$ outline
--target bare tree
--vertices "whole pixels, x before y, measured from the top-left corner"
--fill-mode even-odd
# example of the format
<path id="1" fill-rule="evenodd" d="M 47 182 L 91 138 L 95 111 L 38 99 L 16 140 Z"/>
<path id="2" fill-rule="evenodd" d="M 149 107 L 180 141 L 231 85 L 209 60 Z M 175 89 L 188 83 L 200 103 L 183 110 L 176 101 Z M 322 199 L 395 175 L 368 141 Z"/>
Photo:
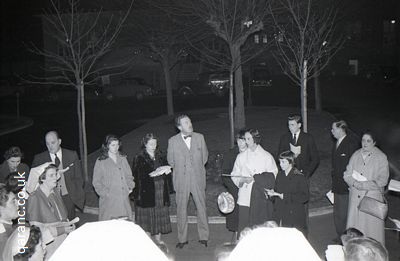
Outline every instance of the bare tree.
<path id="1" fill-rule="evenodd" d="M 51 9 L 42 16 L 44 21 L 45 28 L 45 32 L 51 45 L 45 45 L 42 49 L 32 44 L 30 51 L 43 57 L 48 63 L 45 68 L 47 74 L 43 77 L 35 77 L 28 81 L 37 83 L 69 86 L 76 89 L 77 93 L 77 110 L 79 125 L 79 136 L 80 154 L 83 165 L 84 174 L 86 180 L 88 179 L 87 160 L 87 143 L 86 128 L 85 105 L 85 86 L 92 83 L 96 82 L 102 73 L 112 69 L 122 68 L 130 62 L 126 61 L 118 65 L 102 65 L 98 63 L 111 49 L 116 40 L 129 13 L 132 5 L 123 14 L 116 14 L 104 13 L 102 10 L 94 12 L 82 12 L 79 8 L 79 0 L 68 0 L 68 7 L 64 10 L 55 0 L 50 0 Z"/>
<path id="2" fill-rule="evenodd" d="M 308 126 L 307 117 L 307 80 L 316 76 L 324 69 L 343 44 L 342 38 L 335 34 L 336 19 L 337 13 L 335 8 L 324 1 L 318 1 L 319 5 L 311 0 L 277 0 L 278 7 L 273 11 L 271 7 L 271 11 L 276 29 L 276 41 L 277 49 L 274 56 L 280 65 L 284 73 L 295 83 L 300 86 L 301 100 L 301 112 L 303 119 L 303 129 L 306 133 Z"/>
<path id="3" fill-rule="evenodd" d="M 233 149 L 235 140 L 235 130 L 240 128 L 235 127 L 234 112 L 234 83 L 235 67 L 232 66 L 232 58 L 228 44 L 219 37 L 214 34 L 211 35 L 207 34 L 207 29 L 195 39 L 187 39 L 191 48 L 187 50 L 199 60 L 205 63 L 214 69 L 221 71 L 225 71 L 229 72 L 229 106 L 228 104 L 230 127 L 230 145 Z M 255 43 L 249 39 L 243 45 L 241 49 L 241 62 L 240 66 L 260 55 L 267 50 L 270 45 L 270 43 L 259 44 Z"/>
<path id="4" fill-rule="evenodd" d="M 173 9 L 176 5 L 173 0 L 167 1 L 152 0 L 143 4 L 140 15 L 135 15 L 127 23 L 129 30 L 127 37 L 133 43 L 144 47 L 149 51 L 151 59 L 157 62 L 161 65 L 164 77 L 166 91 L 167 105 L 167 114 L 170 116 L 174 115 L 173 98 L 173 87 L 174 81 L 171 74 L 174 67 L 180 62 L 182 57 L 186 55 L 184 48 L 184 40 L 183 35 L 187 34 L 189 26 L 190 20 L 180 13 Z"/>
<path id="5" fill-rule="evenodd" d="M 231 84 L 234 84 L 235 105 L 234 116 L 234 125 L 235 129 L 239 129 L 244 128 L 246 124 L 244 106 L 244 97 L 242 77 L 242 64 L 246 61 L 248 57 L 244 59 L 242 51 L 247 39 L 253 34 L 260 31 L 264 28 L 264 20 L 268 14 L 268 1 L 264 0 L 235 0 L 231 1 L 219 0 L 195 0 L 191 2 L 192 12 L 211 28 L 214 34 L 226 43 L 229 56 L 221 60 L 221 54 L 209 52 L 209 60 L 213 63 L 225 66 L 227 61 L 229 61 L 228 66 L 231 73 Z"/>

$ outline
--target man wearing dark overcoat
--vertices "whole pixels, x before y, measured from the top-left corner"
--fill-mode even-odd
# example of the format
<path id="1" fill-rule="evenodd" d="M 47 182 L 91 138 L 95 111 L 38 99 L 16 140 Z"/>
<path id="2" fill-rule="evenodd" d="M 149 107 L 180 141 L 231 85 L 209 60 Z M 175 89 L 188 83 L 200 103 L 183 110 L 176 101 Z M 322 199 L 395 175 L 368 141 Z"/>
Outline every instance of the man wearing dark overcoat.
<path id="1" fill-rule="evenodd" d="M 334 194 L 334 207 L 333 212 L 335 227 L 336 227 L 337 237 L 334 241 L 340 242 L 340 237 L 346 228 L 348 206 L 349 194 L 349 188 L 347 184 L 343 179 L 344 173 L 351 157 L 356 150 L 360 147 L 360 144 L 355 137 L 347 134 L 348 127 L 346 122 L 342 120 L 332 123 L 331 132 L 336 141 L 332 149 L 332 191 Z"/>

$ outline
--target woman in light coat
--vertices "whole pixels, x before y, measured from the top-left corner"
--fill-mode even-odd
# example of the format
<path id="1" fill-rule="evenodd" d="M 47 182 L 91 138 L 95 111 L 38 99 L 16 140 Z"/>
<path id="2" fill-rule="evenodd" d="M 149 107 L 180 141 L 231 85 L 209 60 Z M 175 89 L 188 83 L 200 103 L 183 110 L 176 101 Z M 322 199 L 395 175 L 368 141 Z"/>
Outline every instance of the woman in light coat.
<path id="1" fill-rule="evenodd" d="M 349 202 L 347 224 L 347 228 L 354 227 L 361 231 L 365 236 L 373 238 L 385 245 L 384 221 L 378 218 L 358 210 L 359 203 L 368 192 L 368 196 L 382 201 L 382 192 L 387 184 L 389 176 L 389 167 L 387 157 L 380 149 L 376 147 L 376 140 L 374 134 L 369 131 L 363 133 L 361 142 L 362 148 L 358 150 L 352 155 L 344 175 L 344 179 L 349 186 L 350 191 L 349 196 Z"/>
<path id="2" fill-rule="evenodd" d="M 121 154 L 119 150 L 121 144 L 119 139 L 113 135 L 107 135 L 102 146 L 102 154 L 96 161 L 94 168 L 93 179 L 93 185 L 97 193 L 100 197 L 99 202 L 99 221 L 124 217 L 132 220 L 132 211 L 129 196 L 134 187 L 132 172 L 127 160 L 126 156 Z"/>

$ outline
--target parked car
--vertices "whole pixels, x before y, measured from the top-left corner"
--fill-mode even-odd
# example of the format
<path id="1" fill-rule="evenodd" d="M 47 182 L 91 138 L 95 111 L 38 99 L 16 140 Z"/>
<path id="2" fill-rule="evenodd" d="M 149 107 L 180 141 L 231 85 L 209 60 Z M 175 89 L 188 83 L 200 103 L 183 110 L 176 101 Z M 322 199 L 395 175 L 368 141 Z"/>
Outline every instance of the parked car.
<path id="1" fill-rule="evenodd" d="M 71 101 L 77 99 L 77 91 L 73 86 L 45 84 L 31 84 L 26 86 L 25 87 L 25 91 L 24 96 L 32 100 L 48 101 L 52 102 L 65 101 Z M 97 99 L 101 98 L 101 88 L 96 85 L 84 85 L 85 95 L 85 99 L 88 100 Z"/>
<path id="2" fill-rule="evenodd" d="M 155 93 L 154 89 L 146 83 L 144 79 L 139 77 L 129 77 L 131 78 L 126 78 L 122 80 L 119 84 L 112 84 L 103 86 L 103 94 L 108 100 L 112 100 L 116 98 L 121 98 L 134 97 L 138 102 L 144 99 L 154 95 Z"/>
<path id="3" fill-rule="evenodd" d="M 272 85 L 272 81 L 271 74 L 267 67 L 265 66 L 257 66 L 252 69 L 250 83 L 250 87 L 262 87 L 260 88 L 271 87 Z"/>
<path id="4" fill-rule="evenodd" d="M 217 73 L 212 73 L 209 75 L 209 79 L 208 84 L 210 87 L 212 92 L 216 94 L 217 96 L 221 97 L 228 93 L 229 89 L 229 80 L 230 82 L 229 76 L 229 72 L 215 72 Z"/>

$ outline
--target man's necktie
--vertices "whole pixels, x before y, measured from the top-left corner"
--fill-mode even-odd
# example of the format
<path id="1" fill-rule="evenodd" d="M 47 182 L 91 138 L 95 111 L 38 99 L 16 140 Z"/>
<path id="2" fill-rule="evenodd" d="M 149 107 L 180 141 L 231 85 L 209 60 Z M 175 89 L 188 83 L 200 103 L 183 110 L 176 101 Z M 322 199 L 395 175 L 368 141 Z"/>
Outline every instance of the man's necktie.
<path id="1" fill-rule="evenodd" d="M 55 157 L 54 164 L 57 166 L 55 167 L 59 167 L 60 163 L 61 163 L 59 158 L 58 158 L 57 154 L 55 154 Z"/>
<path id="2" fill-rule="evenodd" d="M 187 138 L 191 138 L 193 136 L 189 135 L 185 135 L 187 136 L 184 136 L 185 141 Z"/>
<path id="3" fill-rule="evenodd" d="M 292 143 L 294 145 L 295 145 L 297 141 L 296 140 L 296 134 L 293 134 Z"/>

